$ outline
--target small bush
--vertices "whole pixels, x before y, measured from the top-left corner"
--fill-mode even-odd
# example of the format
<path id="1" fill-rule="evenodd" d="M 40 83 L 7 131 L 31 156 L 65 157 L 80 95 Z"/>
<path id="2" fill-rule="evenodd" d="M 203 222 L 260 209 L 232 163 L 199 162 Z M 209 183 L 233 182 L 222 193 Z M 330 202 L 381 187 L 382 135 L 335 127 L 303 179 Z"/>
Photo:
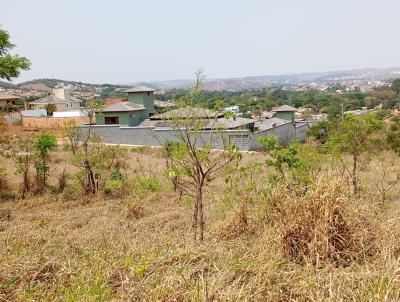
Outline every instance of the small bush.
<path id="1" fill-rule="evenodd" d="M 144 178 L 140 178 L 138 177 L 134 179 L 133 185 L 134 193 L 141 193 L 145 194 L 149 192 L 156 192 L 161 191 L 162 187 L 160 180 L 154 177 Z"/>
<path id="2" fill-rule="evenodd" d="M 139 146 L 131 148 L 131 152 L 134 153 L 140 153 L 142 154 L 149 153 L 149 152 L 151 149 L 151 147 L 146 145 L 142 145 L 144 146 Z"/>
<path id="3" fill-rule="evenodd" d="M 347 210 L 352 202 L 347 197 L 342 185 L 338 181 L 323 179 L 313 186 L 306 192 L 280 185 L 272 194 L 269 201 L 270 220 L 278 223 L 283 253 L 287 258 L 297 263 L 308 263 L 317 264 L 322 262 L 331 263 L 335 265 L 348 265 L 354 261 L 364 261 L 366 257 L 371 256 L 375 251 L 374 239 L 367 230 L 372 228 L 373 223 L 360 211 L 356 211 L 357 215 L 351 216 Z"/>
<path id="4" fill-rule="evenodd" d="M 111 180 L 106 183 L 104 190 L 105 194 L 114 196 L 119 197 L 125 196 L 124 195 L 128 192 L 126 188 L 126 184 L 125 181 L 117 179 L 115 180 Z"/>
<path id="5" fill-rule="evenodd" d="M 78 179 L 72 179 L 74 180 L 66 184 L 62 193 L 62 199 L 65 201 L 75 201 L 79 199 L 83 196 L 80 184 L 77 180 Z"/>
<path id="6" fill-rule="evenodd" d="M 14 197 L 14 195 L 12 192 L 8 181 L 6 172 L 4 168 L 2 167 L 0 167 L 0 201 L 10 199 Z"/>
<path id="7" fill-rule="evenodd" d="M 144 208 L 140 202 L 131 199 L 127 201 L 126 200 L 127 214 L 127 218 L 130 219 L 139 219 L 143 217 L 144 217 Z"/>

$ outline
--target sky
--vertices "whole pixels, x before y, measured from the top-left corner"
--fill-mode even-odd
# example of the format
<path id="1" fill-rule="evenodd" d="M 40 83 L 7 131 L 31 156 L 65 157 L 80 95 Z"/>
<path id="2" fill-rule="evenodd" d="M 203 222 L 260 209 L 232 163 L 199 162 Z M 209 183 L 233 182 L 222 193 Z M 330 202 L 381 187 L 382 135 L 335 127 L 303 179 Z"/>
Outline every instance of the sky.
<path id="1" fill-rule="evenodd" d="M 208 78 L 219 78 L 342 70 L 372 67 L 400 67 L 400 41 L 398 32 L 400 0 L 190 0 L 0 0 L 0 25 L 10 33 L 12 42 L 18 46 L 13 51 L 26 57 L 32 61 L 31 71 L 23 72 L 16 82 L 40 78 L 54 78 L 95 83 L 112 83 L 116 84 L 160 80 L 191 79 L 198 68 L 203 68 Z"/>

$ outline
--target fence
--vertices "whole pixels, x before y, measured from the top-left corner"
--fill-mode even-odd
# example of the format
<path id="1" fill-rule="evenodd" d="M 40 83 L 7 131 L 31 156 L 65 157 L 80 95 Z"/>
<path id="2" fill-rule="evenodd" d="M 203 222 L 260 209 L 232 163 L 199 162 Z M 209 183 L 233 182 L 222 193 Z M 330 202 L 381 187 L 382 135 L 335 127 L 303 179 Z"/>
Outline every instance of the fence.
<path id="1" fill-rule="evenodd" d="M 304 141 L 305 133 L 309 128 L 307 124 L 299 125 L 297 127 L 291 123 L 287 123 L 270 129 L 253 133 L 248 130 L 230 130 L 218 131 L 218 136 L 214 130 L 202 130 L 197 139 L 199 147 L 206 142 L 212 142 L 213 149 L 223 149 L 224 145 L 226 141 L 237 146 L 242 151 L 246 151 L 259 150 L 261 147 L 258 142 L 259 137 L 263 135 L 274 135 L 278 137 L 283 144 L 287 144 L 293 140 Z M 94 133 L 102 137 L 105 143 L 127 145 L 139 145 L 160 146 L 167 141 L 172 141 L 177 140 L 179 134 L 177 130 L 148 127 L 121 127 L 118 125 L 93 125 L 92 129 Z M 88 125 L 81 125 L 84 134 L 88 130 Z"/>
<path id="2" fill-rule="evenodd" d="M 78 125 L 87 124 L 89 121 L 87 117 L 65 117 L 61 118 L 49 117 L 36 117 L 22 116 L 22 123 L 23 127 L 29 128 L 44 129 L 52 129 L 54 130 L 63 128 L 64 126 L 69 124 L 70 123 L 74 123 Z"/>

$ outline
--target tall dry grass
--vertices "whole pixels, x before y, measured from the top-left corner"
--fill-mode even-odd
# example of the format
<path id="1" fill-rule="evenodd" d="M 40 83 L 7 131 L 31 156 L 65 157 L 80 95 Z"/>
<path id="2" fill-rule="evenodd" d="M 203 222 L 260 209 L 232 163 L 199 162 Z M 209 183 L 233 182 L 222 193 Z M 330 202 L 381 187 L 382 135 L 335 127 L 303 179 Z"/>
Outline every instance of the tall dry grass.
<path id="1" fill-rule="evenodd" d="M 146 149 L 129 152 L 130 176 L 126 183 L 131 184 L 136 179 L 129 196 L 121 198 L 102 194 L 89 198 L 80 195 L 70 198 L 75 192 L 67 186 L 63 193 L 47 192 L 43 195 L 0 203 L 0 301 L 400 301 L 400 205 L 396 197 L 382 205 L 375 197 L 367 183 L 363 184 L 363 194 L 356 198 L 350 196 L 346 181 L 327 168 L 328 177 L 321 175 L 306 189 L 285 183 L 272 187 L 268 184 L 268 171 L 264 166 L 249 177 L 240 177 L 232 170 L 228 175 L 241 178 L 237 183 L 221 180 L 212 185 L 205 196 L 207 217 L 206 242 L 200 245 L 193 243 L 190 225 L 192 201 L 184 198 L 180 201 L 164 176 L 164 160 L 160 151 Z M 241 166 L 265 161 L 261 154 L 246 154 Z M 52 181 L 57 187 L 57 176 L 63 167 L 61 163 L 54 173 Z M 158 179 L 163 186 L 157 187 L 153 182 L 152 178 Z M 65 158 L 63 153 L 54 153 L 52 157 Z M 73 173 L 73 167 L 67 166 L 67 172 Z M 8 176 L 13 170 L 9 161 Z"/>

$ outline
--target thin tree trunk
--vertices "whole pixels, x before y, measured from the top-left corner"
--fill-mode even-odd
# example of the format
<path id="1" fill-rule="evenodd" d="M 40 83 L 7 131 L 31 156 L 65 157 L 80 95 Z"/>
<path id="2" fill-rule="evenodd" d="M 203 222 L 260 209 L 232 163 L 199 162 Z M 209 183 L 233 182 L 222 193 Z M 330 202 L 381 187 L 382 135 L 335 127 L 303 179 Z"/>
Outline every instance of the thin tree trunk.
<path id="1" fill-rule="evenodd" d="M 357 195 L 359 192 L 358 184 L 357 173 L 357 155 L 353 155 L 353 162 L 352 177 L 352 181 L 354 190 L 354 194 Z"/>
<path id="2" fill-rule="evenodd" d="M 23 186 L 22 197 L 25 198 L 25 194 L 29 192 L 30 188 L 29 187 L 29 178 L 28 173 L 24 172 L 23 182 Z"/>
<path id="3" fill-rule="evenodd" d="M 91 168 L 90 164 L 88 160 L 85 160 L 84 164 L 87 176 L 87 180 L 86 193 L 96 194 L 96 185 L 93 172 Z"/>
<path id="4" fill-rule="evenodd" d="M 198 240 L 197 239 L 197 233 L 198 221 L 199 203 L 199 190 L 198 190 L 196 195 L 194 207 L 193 218 L 192 222 L 193 236 L 194 241 Z"/>
<path id="5" fill-rule="evenodd" d="M 198 204 L 199 215 L 200 233 L 200 238 L 199 236 L 200 241 L 203 241 L 204 239 L 204 227 L 205 223 L 204 222 L 203 200 L 202 189 L 202 185 L 201 188 L 199 190 L 199 196 L 198 200 L 199 206 Z"/>

